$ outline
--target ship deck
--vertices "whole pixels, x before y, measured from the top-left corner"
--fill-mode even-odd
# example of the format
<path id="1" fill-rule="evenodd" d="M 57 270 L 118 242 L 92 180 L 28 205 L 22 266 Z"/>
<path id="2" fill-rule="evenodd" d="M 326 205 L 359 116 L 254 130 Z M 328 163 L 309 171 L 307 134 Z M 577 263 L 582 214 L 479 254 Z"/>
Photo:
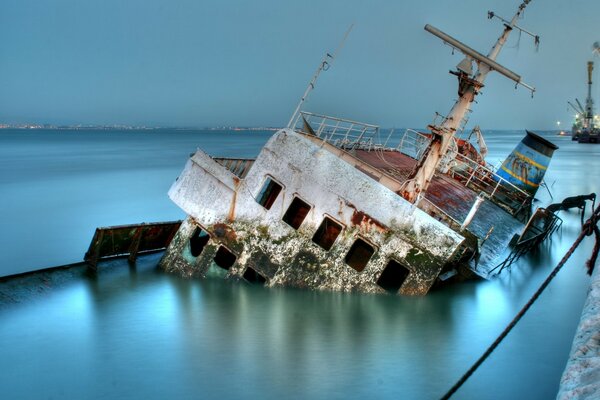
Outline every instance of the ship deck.
<path id="1" fill-rule="evenodd" d="M 514 235 L 521 232 L 524 225 L 506 211 L 487 198 L 481 205 L 477 213 L 468 227 L 469 231 L 482 240 L 488 235 L 487 239 L 482 246 L 477 270 L 484 275 L 503 260 L 499 258 L 506 249 L 508 243 Z M 449 216 L 459 225 L 465 219 L 477 197 L 478 193 L 474 190 L 448 175 L 438 173 L 434 177 L 424 197 L 429 202 Z M 392 177 L 401 183 L 405 182 L 417 163 L 415 159 L 396 150 L 366 150 L 359 149 L 349 151 L 354 157 L 368 165 Z"/>
<path id="2" fill-rule="evenodd" d="M 358 148 L 354 146 L 348 147 L 331 143 L 313 135 L 300 131 L 307 139 L 322 144 L 324 148 L 334 153 L 339 157 L 352 164 L 359 170 L 400 195 L 400 189 L 407 180 L 417 163 L 416 159 L 394 148 Z M 484 277 L 504 259 L 500 256 L 506 251 L 508 244 L 514 235 L 522 232 L 524 225 L 504 209 L 491 200 L 486 196 L 467 230 L 481 240 L 480 255 L 476 271 Z M 419 202 L 418 207 L 459 233 L 462 224 L 480 192 L 489 192 L 489 188 L 483 188 L 477 185 L 466 185 L 464 175 L 451 176 L 447 174 L 437 173 L 433 178 L 426 192 Z M 242 179 L 251 167 L 253 160 L 243 159 L 227 159 L 215 158 L 215 160 Z"/>

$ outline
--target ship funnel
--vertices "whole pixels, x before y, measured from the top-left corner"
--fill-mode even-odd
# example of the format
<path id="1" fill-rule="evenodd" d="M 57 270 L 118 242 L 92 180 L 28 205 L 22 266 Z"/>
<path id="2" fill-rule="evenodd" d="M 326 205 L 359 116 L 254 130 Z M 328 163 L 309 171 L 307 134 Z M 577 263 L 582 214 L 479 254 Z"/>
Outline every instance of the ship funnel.
<path id="1" fill-rule="evenodd" d="M 548 167 L 554 151 L 559 148 L 549 141 L 530 131 L 526 131 L 527 134 L 506 159 L 498 170 L 497 174 L 512 184 L 532 195 L 535 195 Z"/>

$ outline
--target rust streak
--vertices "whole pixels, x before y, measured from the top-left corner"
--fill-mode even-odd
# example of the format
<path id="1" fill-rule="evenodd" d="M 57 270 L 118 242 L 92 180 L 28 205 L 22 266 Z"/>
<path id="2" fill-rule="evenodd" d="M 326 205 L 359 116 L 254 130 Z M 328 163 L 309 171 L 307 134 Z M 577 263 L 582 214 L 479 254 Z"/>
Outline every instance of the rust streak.
<path id="1" fill-rule="evenodd" d="M 234 176 L 231 178 L 233 179 L 234 189 L 230 206 L 228 213 L 228 220 L 229 222 L 233 222 L 235 218 L 235 212 L 237 200 L 237 192 L 241 181 L 238 177 Z"/>
<path id="2" fill-rule="evenodd" d="M 354 209 L 351 219 L 352 224 L 357 226 L 366 225 L 372 225 L 379 230 L 384 232 L 390 229 L 387 226 L 378 220 L 366 213 L 357 209 L 353 204 L 346 202 L 347 206 Z"/>
<path id="3" fill-rule="evenodd" d="M 213 225 L 212 229 L 214 236 L 227 242 L 234 242 L 237 238 L 236 233 L 232 227 L 226 224 L 222 223 L 218 223 Z"/>

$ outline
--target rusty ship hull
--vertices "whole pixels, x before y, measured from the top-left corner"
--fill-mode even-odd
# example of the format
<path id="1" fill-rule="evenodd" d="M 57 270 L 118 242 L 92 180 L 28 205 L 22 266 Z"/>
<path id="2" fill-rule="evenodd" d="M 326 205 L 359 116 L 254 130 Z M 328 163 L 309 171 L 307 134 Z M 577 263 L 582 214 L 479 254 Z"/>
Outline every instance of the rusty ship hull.
<path id="1" fill-rule="evenodd" d="M 396 148 L 375 148 L 366 142 L 347 145 L 330 135 L 283 128 L 271 138 L 254 161 L 214 158 L 200 150 L 191 157 L 182 173 L 169 191 L 169 197 L 189 215 L 175 236 L 161 262 L 163 269 L 188 277 L 202 277 L 213 273 L 232 279 L 243 279 L 272 286 L 292 286 L 323 290 L 374 292 L 390 292 L 407 295 L 421 295 L 427 293 L 443 274 L 466 276 L 486 275 L 511 238 L 522 231 L 524 224 L 510 212 L 508 205 L 521 201 L 527 203 L 531 198 L 522 192 L 509 203 L 505 201 L 509 189 L 474 168 L 458 167 L 446 173 L 438 173 L 426 193 L 416 205 L 406 200 L 400 194 L 409 172 L 418 161 Z M 480 192 L 490 193 L 467 228 L 461 226 Z M 273 189 L 267 197 L 269 186 L 277 188 L 275 196 Z"/>
<path id="2" fill-rule="evenodd" d="M 389 286 L 379 280 L 387 267 L 404 270 L 405 278 L 393 282 L 401 294 L 424 294 L 432 286 L 442 269 L 465 251 L 465 237 L 407 201 L 387 186 L 400 183 L 389 175 L 385 186 L 363 171 L 376 168 L 345 151 L 294 130 L 284 129 L 273 136 L 247 171 L 236 174 L 200 150 L 195 153 L 169 192 L 171 199 L 189 215 L 169 247 L 161 263 L 165 269 L 187 276 L 204 276 L 210 268 L 222 268 L 228 277 L 258 279 L 273 285 L 283 285 L 345 291 L 382 292 Z M 268 181 L 280 185 L 281 190 L 267 210 L 259 197 Z M 206 236 L 206 243 L 192 254 L 193 237 Z M 322 224 L 334 225 L 334 233 L 330 228 L 326 239 L 316 236 Z M 297 203 L 308 208 L 297 207 L 289 211 Z M 347 160 L 340 156 L 340 152 L 347 154 Z"/>

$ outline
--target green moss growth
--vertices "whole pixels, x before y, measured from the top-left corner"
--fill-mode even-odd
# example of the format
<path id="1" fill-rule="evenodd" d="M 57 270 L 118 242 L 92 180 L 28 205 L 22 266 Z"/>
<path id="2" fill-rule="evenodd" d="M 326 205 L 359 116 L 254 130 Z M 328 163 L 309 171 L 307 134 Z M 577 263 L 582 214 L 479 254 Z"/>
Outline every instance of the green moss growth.
<path id="1" fill-rule="evenodd" d="M 413 247 L 408 252 L 405 257 L 406 262 L 410 265 L 417 270 L 422 269 L 438 268 L 441 266 L 441 262 L 429 252 L 421 250 L 417 248 Z"/>
<path id="2" fill-rule="evenodd" d="M 259 237 L 263 238 L 267 238 L 269 235 L 269 229 L 267 226 L 263 225 L 259 225 L 256 229 L 257 232 Z"/>

